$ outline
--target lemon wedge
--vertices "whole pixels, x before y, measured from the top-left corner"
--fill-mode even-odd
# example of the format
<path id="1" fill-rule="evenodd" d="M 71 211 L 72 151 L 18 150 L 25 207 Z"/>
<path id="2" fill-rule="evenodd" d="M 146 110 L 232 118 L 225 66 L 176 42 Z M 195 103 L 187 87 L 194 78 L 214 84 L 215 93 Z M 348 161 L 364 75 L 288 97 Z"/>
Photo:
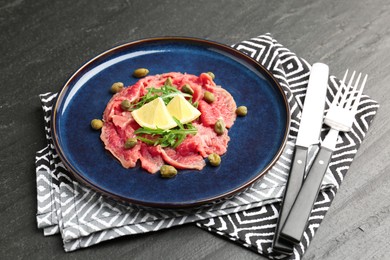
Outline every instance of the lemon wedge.
<path id="1" fill-rule="evenodd" d="M 183 124 L 190 122 L 191 122 L 200 116 L 201 112 L 197 109 L 190 103 L 181 95 L 176 95 L 167 105 L 167 109 L 171 116 L 176 118 L 177 119 Z"/>
<path id="2" fill-rule="evenodd" d="M 135 110 L 131 113 L 136 122 L 141 126 L 150 128 L 154 129 L 158 128 L 163 129 L 170 129 L 178 125 L 176 123 L 168 111 L 167 107 L 162 99 L 159 97 L 148 103 L 144 105 L 139 109 Z"/>

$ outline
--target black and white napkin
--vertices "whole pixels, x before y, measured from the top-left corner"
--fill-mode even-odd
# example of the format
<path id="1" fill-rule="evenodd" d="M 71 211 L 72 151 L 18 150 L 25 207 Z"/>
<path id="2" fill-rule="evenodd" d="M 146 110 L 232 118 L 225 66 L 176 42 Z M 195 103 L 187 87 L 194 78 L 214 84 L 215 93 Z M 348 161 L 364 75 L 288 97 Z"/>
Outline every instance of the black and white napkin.
<path id="1" fill-rule="evenodd" d="M 121 236 L 148 232 L 196 221 L 199 227 L 226 237 L 260 253 L 272 257 L 281 257 L 272 255 L 272 239 L 278 215 L 279 205 L 284 189 L 296 136 L 310 71 L 310 65 L 277 42 L 269 33 L 240 43 L 233 47 L 256 59 L 272 72 L 282 86 L 288 98 L 291 111 L 291 129 L 287 145 L 281 157 L 271 170 L 259 181 L 246 191 L 223 203 L 211 205 L 206 208 L 189 211 L 149 211 L 117 202 L 105 197 L 72 179 L 56 153 L 52 143 L 50 124 L 51 109 L 56 97 L 56 93 L 47 93 L 40 96 L 44 114 L 45 129 L 48 146 L 36 153 L 37 205 L 37 219 L 38 227 L 43 229 L 45 235 L 61 234 L 65 251 L 71 251 L 92 245 Z M 366 133 L 378 107 L 376 102 L 364 96 L 352 133 L 342 135 L 323 183 L 322 190 L 310 220 L 310 225 L 305 234 L 305 239 L 294 251 L 295 259 L 303 254 L 327 210 Z M 338 83 L 336 78 L 330 77 L 327 104 L 332 100 Z M 314 157 L 317 149 L 312 149 L 310 158 Z"/>

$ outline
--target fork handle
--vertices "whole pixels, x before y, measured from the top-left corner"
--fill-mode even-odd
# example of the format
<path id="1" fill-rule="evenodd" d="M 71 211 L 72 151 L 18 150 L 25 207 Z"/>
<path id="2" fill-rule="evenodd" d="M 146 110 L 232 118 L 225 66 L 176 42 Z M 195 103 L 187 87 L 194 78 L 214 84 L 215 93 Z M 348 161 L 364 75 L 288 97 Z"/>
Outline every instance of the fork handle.
<path id="1" fill-rule="evenodd" d="M 319 192 L 323 178 L 330 162 L 333 150 L 323 147 L 322 146 L 314 162 L 311 167 L 294 203 L 286 220 L 284 225 L 281 230 L 280 236 L 285 239 L 293 243 L 299 243 L 305 230 L 313 207 Z"/>

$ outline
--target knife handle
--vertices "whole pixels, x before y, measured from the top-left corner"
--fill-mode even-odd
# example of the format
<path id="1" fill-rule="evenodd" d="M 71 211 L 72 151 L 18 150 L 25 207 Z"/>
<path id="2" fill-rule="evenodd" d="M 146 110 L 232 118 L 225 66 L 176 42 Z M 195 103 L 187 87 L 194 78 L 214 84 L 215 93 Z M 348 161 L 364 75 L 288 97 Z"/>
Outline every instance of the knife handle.
<path id="1" fill-rule="evenodd" d="M 308 148 L 300 146 L 295 146 L 295 150 L 293 158 L 290 172 L 286 186 L 286 188 L 282 202 L 281 209 L 279 215 L 278 222 L 275 233 L 274 240 L 273 249 L 278 252 L 286 254 L 293 254 L 293 245 L 290 243 L 286 243 L 287 241 L 280 240 L 280 231 L 282 226 L 283 226 L 302 184 L 304 177 L 306 162 L 307 158 Z"/>
<path id="2" fill-rule="evenodd" d="M 282 238 L 294 243 L 299 243 L 305 230 L 313 207 L 319 192 L 323 178 L 328 167 L 333 151 L 327 148 L 322 147 L 319 152 L 309 171 L 300 191 L 281 230 L 280 235 Z"/>

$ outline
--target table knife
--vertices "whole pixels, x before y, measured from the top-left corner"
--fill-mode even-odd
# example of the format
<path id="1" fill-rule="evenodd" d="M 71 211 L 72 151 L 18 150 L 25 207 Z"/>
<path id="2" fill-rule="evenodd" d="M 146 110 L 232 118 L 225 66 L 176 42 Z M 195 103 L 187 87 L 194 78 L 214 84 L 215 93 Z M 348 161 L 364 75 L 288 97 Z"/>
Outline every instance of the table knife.
<path id="1" fill-rule="evenodd" d="M 319 143 L 319 138 L 323 121 L 326 93 L 327 92 L 329 69 L 327 65 L 322 63 L 314 63 L 311 70 L 307 89 L 298 133 L 289 175 L 282 203 L 277 226 L 275 233 L 273 247 L 274 251 L 285 254 L 293 254 L 293 245 L 291 242 L 280 237 L 280 231 L 283 226 L 298 193 L 302 185 L 304 178 L 307 156 L 309 147 Z"/>

